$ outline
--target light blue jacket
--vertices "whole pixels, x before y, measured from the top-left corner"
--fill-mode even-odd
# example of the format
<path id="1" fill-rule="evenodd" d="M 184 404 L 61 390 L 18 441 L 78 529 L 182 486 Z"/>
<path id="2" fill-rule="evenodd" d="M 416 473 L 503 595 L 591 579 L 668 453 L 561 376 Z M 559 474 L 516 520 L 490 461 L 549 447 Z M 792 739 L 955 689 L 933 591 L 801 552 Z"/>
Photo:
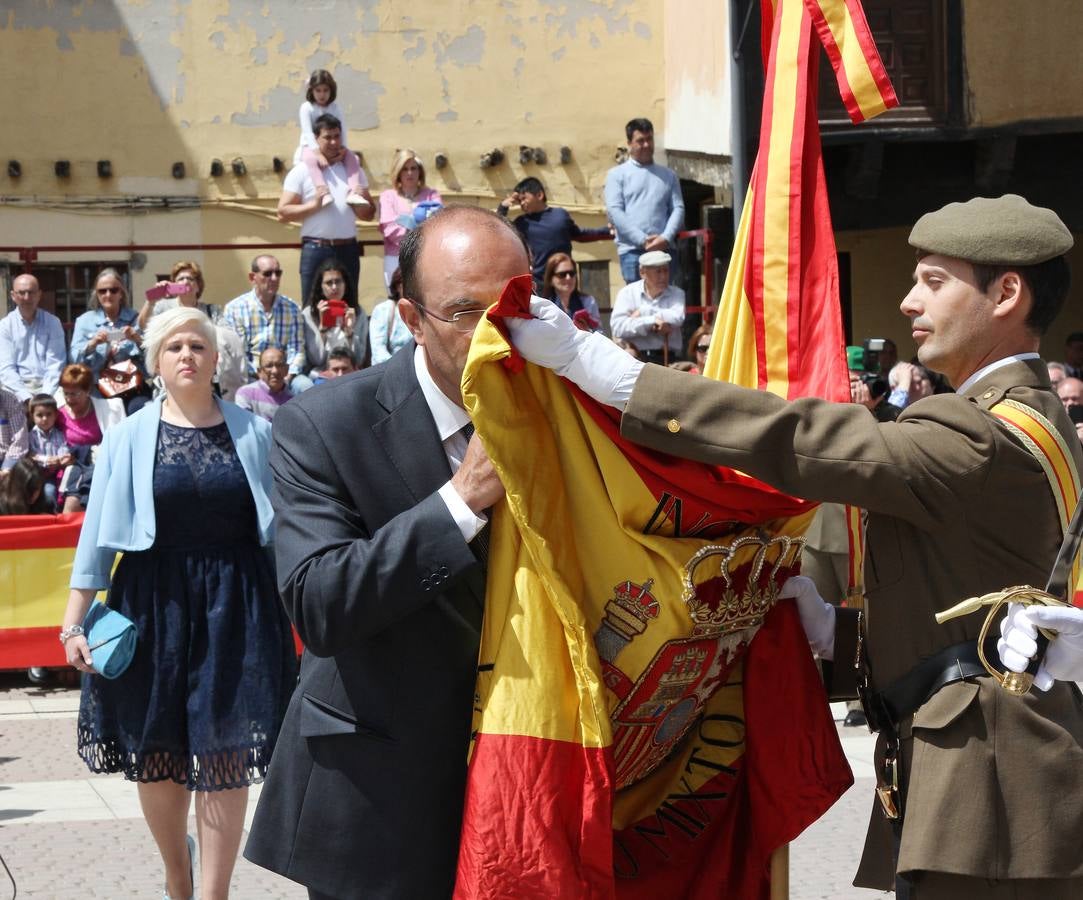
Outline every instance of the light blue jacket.
<path id="1" fill-rule="evenodd" d="M 75 556 L 70 588 L 100 590 L 108 587 L 116 552 L 146 550 L 154 543 L 156 531 L 153 482 L 162 401 L 161 397 L 118 425 L 106 431 L 96 461 L 88 504 Z M 273 510 L 270 502 L 271 474 L 268 462 L 271 440 L 271 425 L 229 402 L 218 399 L 219 404 L 251 489 L 256 509 L 260 543 L 266 547 L 273 539 Z"/>

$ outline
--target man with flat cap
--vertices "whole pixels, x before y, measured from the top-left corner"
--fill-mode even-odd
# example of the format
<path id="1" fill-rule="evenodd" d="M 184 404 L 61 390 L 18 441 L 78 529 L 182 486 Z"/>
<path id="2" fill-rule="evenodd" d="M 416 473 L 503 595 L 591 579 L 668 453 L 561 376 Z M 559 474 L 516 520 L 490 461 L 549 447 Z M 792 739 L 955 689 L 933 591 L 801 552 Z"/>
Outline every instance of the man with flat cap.
<path id="1" fill-rule="evenodd" d="M 984 615 L 963 616 L 939 626 L 933 616 L 962 600 L 1017 584 L 1045 585 L 1062 539 L 1062 518 L 1038 447 L 1022 434 L 1038 424 L 1078 471 L 1083 469 L 1083 452 L 1038 354 L 1039 340 L 1068 295 L 1071 234 L 1055 214 L 1012 195 L 949 205 L 920 219 L 909 237 L 918 254 L 913 287 L 901 303 L 924 365 L 947 376 L 957 391 L 916 400 L 893 422 L 876 422 L 861 406 L 804 399 L 789 403 L 772 395 L 632 361 L 602 339 L 577 330 L 540 302 L 531 306 L 536 319 L 511 321 L 513 340 L 525 357 L 572 379 L 598 400 L 623 410 L 622 435 L 666 453 L 740 469 L 794 495 L 866 508 L 865 609 L 834 609 L 819 598 L 807 578 L 795 580 L 798 608 L 811 645 L 826 661 L 828 685 L 835 697 L 853 696 L 860 676 L 877 739 L 878 792 L 856 884 L 912 898 L 1083 898 L 1083 704 L 1075 684 L 1053 680 L 1073 670 L 1069 664 L 1047 674 L 1041 689 L 1019 697 L 1003 691 L 978 663 L 976 641 Z M 1076 656 L 1066 632 L 1051 642 L 1047 660 Z M 1021 660 L 1029 648 L 1022 633 L 1014 639 Z"/>
<path id="2" fill-rule="evenodd" d="M 666 364 L 679 358 L 683 347 L 681 330 L 685 316 L 685 295 L 682 289 L 669 283 L 671 255 L 663 250 L 651 250 L 640 255 L 638 260 L 640 279 L 628 284 L 618 292 L 610 319 L 612 336 L 633 345 L 637 352 L 637 357 L 643 361 Z"/>

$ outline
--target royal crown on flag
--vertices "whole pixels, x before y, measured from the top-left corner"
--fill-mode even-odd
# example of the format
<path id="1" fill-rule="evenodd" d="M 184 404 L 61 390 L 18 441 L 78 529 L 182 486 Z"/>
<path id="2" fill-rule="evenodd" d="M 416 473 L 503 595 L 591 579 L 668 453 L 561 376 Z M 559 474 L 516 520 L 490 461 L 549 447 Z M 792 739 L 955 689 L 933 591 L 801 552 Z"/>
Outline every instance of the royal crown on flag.
<path id="1" fill-rule="evenodd" d="M 786 535 L 770 537 L 748 536 L 739 538 L 728 545 L 709 545 L 699 550 L 686 565 L 683 599 L 694 624 L 694 636 L 723 635 L 759 625 L 778 599 L 781 578 L 790 574 L 797 566 L 804 540 Z M 696 581 L 697 569 L 709 560 L 712 564 L 710 577 Z M 755 547 L 751 562 L 747 559 L 749 549 Z"/>

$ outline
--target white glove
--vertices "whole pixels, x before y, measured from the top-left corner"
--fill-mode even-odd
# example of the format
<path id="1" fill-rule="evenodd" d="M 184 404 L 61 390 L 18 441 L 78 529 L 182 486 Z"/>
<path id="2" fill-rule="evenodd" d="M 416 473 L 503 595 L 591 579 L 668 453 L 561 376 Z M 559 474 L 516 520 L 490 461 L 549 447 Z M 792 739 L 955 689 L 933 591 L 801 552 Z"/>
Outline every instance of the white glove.
<path id="1" fill-rule="evenodd" d="M 1001 637 L 998 642 L 998 650 L 1003 666 L 1014 672 L 1024 672 L 1037 650 L 1038 627 L 1056 632 L 1056 636 L 1051 640 L 1035 678 L 1034 685 L 1045 692 L 1052 686 L 1054 680 L 1071 681 L 1083 681 L 1083 609 L 1040 605 L 1024 606 L 1012 603 L 1001 625 Z"/>
<path id="2" fill-rule="evenodd" d="M 536 296 L 531 298 L 530 310 L 534 319 L 508 318 L 504 320 L 508 326 L 514 346 L 528 361 L 553 370 L 557 374 L 570 380 L 597 401 L 621 409 L 626 406 L 636 379 L 643 365 L 601 334 L 586 332 L 576 327 L 571 319 L 551 301 Z"/>
<path id="3" fill-rule="evenodd" d="M 783 585 L 779 594 L 779 598 L 792 598 L 796 600 L 801 623 L 813 652 L 823 660 L 833 661 L 834 652 L 836 611 L 834 606 L 825 602 L 819 594 L 813 581 L 805 576 L 797 575 L 789 578 Z"/>

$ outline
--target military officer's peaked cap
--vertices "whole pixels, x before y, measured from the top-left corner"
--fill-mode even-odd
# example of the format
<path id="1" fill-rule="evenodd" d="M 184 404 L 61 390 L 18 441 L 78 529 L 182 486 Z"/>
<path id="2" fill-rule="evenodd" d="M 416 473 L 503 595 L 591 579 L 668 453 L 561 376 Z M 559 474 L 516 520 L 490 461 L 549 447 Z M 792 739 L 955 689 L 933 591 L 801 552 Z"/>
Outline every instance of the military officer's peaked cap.
<path id="1" fill-rule="evenodd" d="M 942 255 L 985 265 L 1035 265 L 1065 254 L 1074 244 L 1073 236 L 1058 215 L 1049 209 L 1032 205 L 1021 196 L 1008 194 L 998 198 L 975 198 L 964 203 L 951 203 L 936 211 L 925 214 L 915 224 L 909 238 L 910 245 L 926 253 Z"/>

